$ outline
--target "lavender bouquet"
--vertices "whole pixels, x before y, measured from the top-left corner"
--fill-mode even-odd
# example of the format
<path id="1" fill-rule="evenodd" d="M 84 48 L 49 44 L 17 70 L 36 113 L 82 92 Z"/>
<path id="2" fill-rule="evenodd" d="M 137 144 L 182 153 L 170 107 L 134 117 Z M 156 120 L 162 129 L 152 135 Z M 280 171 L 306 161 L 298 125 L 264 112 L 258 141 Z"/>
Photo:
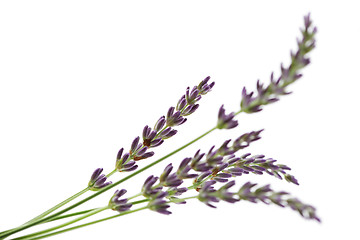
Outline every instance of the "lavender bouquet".
<path id="1" fill-rule="evenodd" d="M 231 129 L 238 126 L 238 121 L 234 118 L 241 113 L 251 114 L 261 111 L 265 105 L 277 102 L 282 95 L 290 94 L 287 87 L 302 77 L 300 71 L 311 62 L 307 54 L 314 49 L 316 29 L 313 25 L 310 14 L 304 17 L 304 26 L 301 30 L 301 37 L 297 42 L 297 49 L 295 53 L 291 51 L 291 62 L 288 67 L 281 65 L 281 74 L 277 77 L 272 73 L 267 84 L 257 81 L 256 91 L 249 91 L 244 87 L 241 96 L 240 109 L 234 112 L 227 112 L 222 104 L 219 110 L 216 125 L 200 136 L 166 155 L 154 161 L 149 160 L 155 155 L 153 149 L 160 146 L 166 139 L 174 137 L 177 133 L 176 127 L 185 123 L 188 117 L 198 109 L 200 100 L 212 90 L 215 84 L 208 76 L 192 89 L 188 87 L 175 106 L 170 107 L 165 115 L 160 117 L 152 127 L 148 126 L 143 127 L 142 137 L 138 136 L 132 141 L 128 150 L 121 148 L 116 155 L 114 170 L 104 175 L 102 168 L 95 169 L 84 189 L 20 226 L 1 232 L 0 239 L 4 239 L 17 233 L 29 228 L 62 219 L 72 219 L 62 224 L 12 239 L 41 239 L 147 209 L 166 215 L 172 214 L 169 207 L 173 204 L 184 204 L 191 199 L 197 199 L 212 208 L 216 208 L 216 203 L 222 201 L 233 203 L 244 201 L 256 203 L 275 204 L 281 207 L 288 207 L 296 211 L 304 218 L 321 222 L 314 207 L 301 201 L 284 191 L 273 190 L 269 185 L 259 186 L 255 183 L 247 182 L 237 187 L 234 178 L 249 174 L 263 175 L 265 173 L 293 184 L 299 184 L 297 179 L 289 173 L 289 167 L 261 154 L 252 154 L 243 151 L 251 144 L 259 139 L 263 129 L 245 133 L 234 140 L 228 140 L 222 143 L 218 149 L 214 146 L 205 152 L 199 150 L 184 159 L 175 167 L 170 162 L 162 172 L 157 175 L 148 176 L 139 188 L 137 194 L 130 196 L 126 196 L 127 189 L 117 189 L 104 206 L 87 210 L 69 213 L 69 211 L 114 188 L 126 181 L 168 158 L 216 130 Z M 104 211 L 114 211 L 118 214 L 79 225 L 72 225 L 79 221 Z M 126 176 L 115 183 L 108 180 L 113 174 L 128 172 Z M 93 194 L 79 201 L 75 202 L 76 197 L 93 190 Z M 139 168 L 144 162 L 149 164 Z M 57 210 L 64 206 L 63 210 Z"/>

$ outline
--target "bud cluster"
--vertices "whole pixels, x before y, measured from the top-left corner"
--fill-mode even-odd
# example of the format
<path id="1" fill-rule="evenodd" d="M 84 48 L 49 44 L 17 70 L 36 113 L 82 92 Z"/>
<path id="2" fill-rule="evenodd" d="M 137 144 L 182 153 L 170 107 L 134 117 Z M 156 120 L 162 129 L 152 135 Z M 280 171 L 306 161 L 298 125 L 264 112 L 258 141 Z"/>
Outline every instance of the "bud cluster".
<path id="1" fill-rule="evenodd" d="M 104 187 L 105 187 L 110 184 L 112 184 L 112 182 L 111 181 L 107 182 L 107 177 L 103 174 L 101 174 L 103 170 L 103 168 L 97 168 L 93 173 L 88 184 L 89 189 L 93 191 L 97 191 Z"/>
<path id="2" fill-rule="evenodd" d="M 173 136 L 177 133 L 177 130 L 173 129 L 174 126 L 178 126 L 186 122 L 185 116 L 188 116 L 196 111 L 199 106 L 197 103 L 201 98 L 201 96 L 210 92 L 215 83 L 214 82 L 207 84 L 211 77 L 207 77 L 190 91 L 189 86 L 186 91 L 186 94 L 181 97 L 176 107 L 171 107 L 169 108 L 166 116 L 161 116 L 152 128 L 147 125 L 144 127 L 142 135 L 142 142 L 140 142 L 140 137 L 136 137 L 132 143 L 129 152 L 123 155 L 123 148 L 120 149 L 117 156 L 116 165 L 116 169 L 120 172 L 134 171 L 138 166 L 135 162 L 154 156 L 154 151 L 147 151 L 151 148 L 160 146 L 165 140 Z"/>
<path id="3" fill-rule="evenodd" d="M 302 38 L 297 40 L 298 49 L 295 53 L 291 53 L 291 62 L 289 66 L 285 67 L 281 64 L 281 74 L 279 78 L 275 79 L 273 73 L 271 74 L 270 81 L 269 85 L 265 86 L 258 79 L 257 86 L 257 95 L 253 92 L 248 93 L 245 86 L 242 91 L 241 109 L 243 112 L 250 113 L 258 112 L 262 110 L 262 105 L 266 105 L 275 102 L 279 100 L 278 96 L 290 94 L 285 88 L 303 76 L 298 72 L 310 63 L 310 59 L 305 55 L 309 52 L 315 47 L 315 35 L 317 31 L 317 27 L 312 27 L 312 22 L 309 15 L 304 17 L 305 28 L 301 30 Z"/>
<path id="4" fill-rule="evenodd" d="M 110 209 L 120 212 L 128 211 L 132 206 L 132 204 L 130 203 L 128 203 L 128 199 L 124 198 L 125 199 L 120 199 L 127 191 L 124 189 L 120 190 L 116 190 L 114 194 L 111 198 L 108 205 Z"/>
<path id="5" fill-rule="evenodd" d="M 199 191 L 198 200 L 213 208 L 217 207 L 212 203 L 216 203 L 221 200 L 226 202 L 233 203 L 243 200 L 249 201 L 255 203 L 260 201 L 266 204 L 274 203 L 275 204 L 282 207 L 289 207 L 294 210 L 300 213 L 302 217 L 320 222 L 320 218 L 316 214 L 316 210 L 313 206 L 303 203 L 299 200 L 295 198 L 288 197 L 288 193 L 283 191 L 277 192 L 271 189 L 269 184 L 262 187 L 258 187 L 257 189 L 252 189 L 257 185 L 249 182 L 245 183 L 237 192 L 230 192 L 229 189 L 235 185 L 235 181 L 231 181 L 222 186 L 218 189 L 214 188 L 216 181 L 210 180 L 204 183 L 202 188 Z"/>

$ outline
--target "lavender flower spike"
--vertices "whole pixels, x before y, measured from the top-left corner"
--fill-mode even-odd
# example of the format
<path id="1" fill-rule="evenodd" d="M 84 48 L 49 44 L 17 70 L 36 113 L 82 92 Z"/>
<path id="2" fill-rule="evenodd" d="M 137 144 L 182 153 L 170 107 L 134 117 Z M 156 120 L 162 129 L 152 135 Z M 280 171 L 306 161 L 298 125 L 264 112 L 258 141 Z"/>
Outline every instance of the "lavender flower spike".
<path id="1" fill-rule="evenodd" d="M 110 184 L 112 184 L 112 181 L 106 182 L 107 178 L 104 174 L 101 174 L 103 170 L 103 168 L 97 168 L 93 173 L 90 180 L 88 184 L 89 189 L 93 191 L 97 191 L 104 187 L 105 187 Z"/>
<path id="2" fill-rule="evenodd" d="M 320 218 L 316 214 L 316 210 L 313 206 L 305 204 L 295 198 L 287 198 L 288 193 L 284 192 L 276 192 L 271 189 L 269 184 L 258 188 L 255 190 L 252 189 L 258 184 L 254 184 L 247 181 L 240 189 L 237 194 L 241 200 L 246 200 L 255 203 L 259 200 L 265 203 L 265 204 L 274 203 L 279 206 L 283 207 L 287 206 L 296 211 L 300 213 L 301 216 L 307 219 L 311 219 L 320 222 Z"/>
<path id="3" fill-rule="evenodd" d="M 274 74 L 272 72 L 270 78 L 270 83 L 266 86 L 258 81 L 256 89 L 257 91 L 257 95 L 253 92 L 247 92 L 246 88 L 243 88 L 242 93 L 242 99 L 240 105 L 243 112 L 249 113 L 253 113 L 258 112 L 262 110 L 262 106 L 273 103 L 279 100 L 279 96 L 291 93 L 287 91 L 286 87 L 301 78 L 302 76 L 299 71 L 310 63 L 310 59 L 306 56 L 315 46 L 315 35 L 317 31 L 316 27 L 312 28 L 312 22 L 309 15 L 304 17 L 305 29 L 301 29 L 302 39 L 297 41 L 298 48 L 295 53 L 291 52 L 291 62 L 289 66 L 285 67 L 281 63 L 281 74 L 278 78 L 274 78 Z"/>
<path id="4" fill-rule="evenodd" d="M 219 110 L 218 116 L 218 120 L 217 127 L 219 129 L 230 129 L 235 127 L 238 125 L 238 121 L 233 119 L 235 115 L 234 113 L 226 114 L 225 113 L 224 105 L 222 105 Z"/>

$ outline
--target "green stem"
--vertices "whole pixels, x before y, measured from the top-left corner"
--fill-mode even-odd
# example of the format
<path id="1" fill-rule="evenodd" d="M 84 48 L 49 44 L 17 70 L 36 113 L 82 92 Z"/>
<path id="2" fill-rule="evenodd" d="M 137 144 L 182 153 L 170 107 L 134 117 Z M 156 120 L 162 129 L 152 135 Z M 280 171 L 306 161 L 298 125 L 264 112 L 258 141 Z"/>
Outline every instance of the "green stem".
<path id="1" fill-rule="evenodd" d="M 91 211 L 84 215 L 75 219 L 59 225 L 45 230 L 30 234 L 22 236 L 22 237 L 16 238 L 13 240 L 18 239 L 26 239 L 30 238 L 34 236 L 43 234 L 56 230 L 74 223 L 91 216 L 108 209 L 110 208 L 107 205 L 106 207 L 98 208 Z"/>
<path id="2" fill-rule="evenodd" d="M 97 220 L 87 223 L 69 228 L 65 229 L 59 231 L 44 235 L 33 238 L 29 238 L 26 240 L 32 240 L 41 239 L 56 235 L 73 230 L 84 227 L 92 225 L 98 223 L 108 220 L 125 215 L 143 210 L 148 208 L 149 207 L 145 206 L 134 210 L 128 211 L 112 216 Z"/>
<path id="3" fill-rule="evenodd" d="M 94 208 L 95 209 L 91 209 L 77 212 L 69 214 L 58 216 L 54 218 L 49 220 L 48 222 L 54 221 L 62 219 L 71 217 L 84 214 L 88 213 L 96 209 Z"/>
<path id="4" fill-rule="evenodd" d="M 116 167 L 113 171 L 106 175 L 107 179 L 108 178 L 113 175 L 113 174 L 117 172 L 117 171 Z"/>
<path id="5" fill-rule="evenodd" d="M 51 208 L 39 215 L 32 219 L 20 226 L 24 226 L 37 221 L 38 220 L 46 216 L 64 205 L 80 196 L 89 190 L 88 186 L 87 188 L 84 189 L 77 193 L 65 200 Z M 3 236 L 3 234 L 9 233 L 15 229 L 18 229 L 16 228 L 12 229 L 0 232 L 0 236 L 2 240 Z M 60 219 L 62 217 L 58 217 L 48 221 L 52 221 Z M 73 214 L 76 215 L 82 214 L 82 213 L 77 213 Z M 71 217 L 70 214 L 68 215 L 64 215 L 67 217 Z M 47 220 L 46 222 L 48 222 Z"/>
<path id="6" fill-rule="evenodd" d="M 12 239 L 15 240 L 22 240 L 26 239 L 39 235 L 50 232 L 69 225 L 86 218 L 96 214 L 104 210 L 109 209 L 108 205 L 107 207 L 102 208 L 98 208 L 84 211 L 82 212 L 88 213 L 88 214 L 73 220 L 57 226 L 41 231 L 26 235 L 16 238 Z M 150 200 L 148 199 L 142 199 L 142 200 L 131 202 L 132 205 L 135 205 L 147 202 Z M 65 216 L 61 216 L 58 218 L 62 218 Z M 76 214 L 80 214 L 80 211 L 79 213 Z"/>
<path id="7" fill-rule="evenodd" d="M 122 179 L 101 189 L 93 194 L 82 200 L 56 213 L 44 218 L 29 223 L 8 231 L 3 234 L 0 235 L 1 239 L 15 233 L 31 227 L 40 223 L 48 221 L 74 208 L 90 200 L 103 193 L 135 176 L 144 171 L 161 162 L 192 144 L 209 134 L 213 131 L 217 129 L 217 127 L 213 127 L 213 128 L 209 130 L 200 136 L 191 141 L 163 157 L 144 167 Z"/>
<path id="8" fill-rule="evenodd" d="M 52 236 L 63 233 L 69 231 L 84 227 L 88 226 L 101 222 L 108 220 L 125 215 L 139 211 L 143 210 L 148 208 L 148 206 L 145 206 L 134 210 L 128 211 L 112 216 L 97 220 L 87 223 L 69 228 L 65 229 L 55 232 L 49 234 L 43 235 L 37 237 L 31 238 L 26 238 L 23 240 L 33 240 L 46 238 Z M 192 197 L 188 197 L 180 199 L 181 200 L 185 200 L 197 198 L 197 196 L 190 196 Z M 143 199 L 145 200 L 136 201 L 139 202 L 145 202 L 150 200 L 148 199 Z M 168 203 L 172 203 L 170 200 Z M 134 203 L 132 204 L 136 204 L 136 202 L 132 202 Z M 18 239 L 22 239 L 24 238 L 20 238 Z M 12 239 L 15 240 L 17 239 Z"/>
<path id="9" fill-rule="evenodd" d="M 46 211 L 32 219 L 25 223 L 25 225 L 29 223 L 35 222 L 36 221 L 46 216 L 59 208 L 63 206 L 69 202 L 80 196 L 89 190 L 89 187 L 86 188 L 77 193 L 65 200 L 58 204 Z"/>
<path id="10" fill-rule="evenodd" d="M 133 199 L 142 195 L 142 193 L 139 193 L 131 197 L 127 198 L 128 200 Z"/>

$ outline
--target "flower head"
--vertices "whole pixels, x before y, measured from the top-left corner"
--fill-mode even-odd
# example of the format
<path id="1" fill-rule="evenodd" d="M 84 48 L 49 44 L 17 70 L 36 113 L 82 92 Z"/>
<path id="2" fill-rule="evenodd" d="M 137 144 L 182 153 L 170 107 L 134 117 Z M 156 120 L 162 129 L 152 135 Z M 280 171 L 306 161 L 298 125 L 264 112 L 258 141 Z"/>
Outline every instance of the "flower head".
<path id="1" fill-rule="evenodd" d="M 93 173 L 90 180 L 88 184 L 89 189 L 93 191 L 97 191 L 103 188 L 112 183 L 111 181 L 107 182 L 106 183 L 107 177 L 103 174 L 101 174 L 103 170 L 103 168 L 97 168 Z"/>
<path id="2" fill-rule="evenodd" d="M 226 114 L 225 113 L 224 105 L 222 105 L 219 110 L 218 116 L 218 120 L 217 127 L 219 129 L 230 129 L 235 127 L 238 125 L 238 121 L 233 119 L 235 115 L 234 113 Z"/>

